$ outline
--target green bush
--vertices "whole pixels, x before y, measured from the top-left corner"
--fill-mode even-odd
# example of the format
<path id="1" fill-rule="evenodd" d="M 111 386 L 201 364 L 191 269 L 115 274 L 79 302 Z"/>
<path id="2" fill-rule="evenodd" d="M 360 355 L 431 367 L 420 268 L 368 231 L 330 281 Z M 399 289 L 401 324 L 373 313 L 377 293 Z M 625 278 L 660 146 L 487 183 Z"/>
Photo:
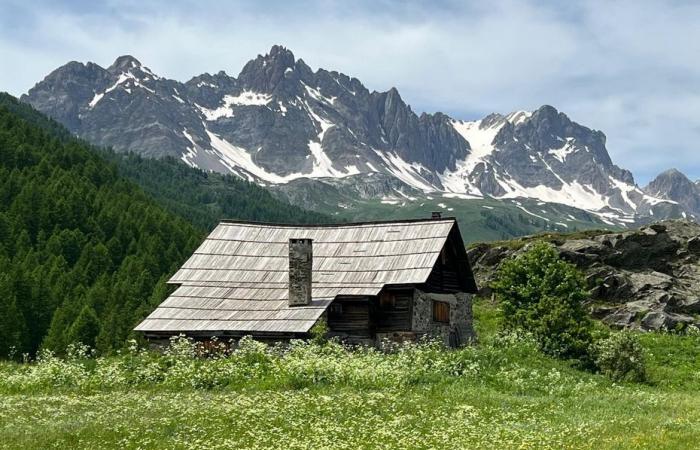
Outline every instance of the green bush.
<path id="1" fill-rule="evenodd" d="M 541 242 L 534 244 L 522 254 L 503 263 L 492 287 L 501 304 L 503 312 L 503 325 L 506 330 L 522 329 L 533 334 L 543 352 L 559 358 L 576 358 L 588 361 L 588 351 L 592 342 L 591 331 L 592 323 L 583 306 L 583 302 L 587 297 L 586 285 L 582 275 L 574 266 L 560 259 L 555 249 L 547 243 Z"/>
<path id="2" fill-rule="evenodd" d="M 601 372 L 615 381 L 645 381 L 646 377 L 646 359 L 644 350 L 638 338 L 634 333 L 627 331 L 624 331 L 611 334 L 608 338 L 599 341 L 594 345 L 595 362 Z"/>

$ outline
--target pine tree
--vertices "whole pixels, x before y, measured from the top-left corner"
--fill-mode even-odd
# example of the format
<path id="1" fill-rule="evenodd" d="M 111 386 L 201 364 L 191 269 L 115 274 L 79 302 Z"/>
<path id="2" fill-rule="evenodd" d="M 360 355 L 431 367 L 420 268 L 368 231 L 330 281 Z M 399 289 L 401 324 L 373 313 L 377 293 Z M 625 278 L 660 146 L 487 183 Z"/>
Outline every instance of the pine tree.
<path id="1" fill-rule="evenodd" d="M 77 317 L 70 327 L 67 334 L 66 339 L 67 343 L 81 343 L 94 348 L 95 346 L 95 341 L 100 331 L 100 325 L 99 320 L 94 310 L 89 305 L 85 305 L 82 309 Z"/>
<path id="2" fill-rule="evenodd" d="M 24 352 L 26 348 L 24 338 L 26 335 L 26 329 L 24 320 L 16 305 L 16 301 L 11 284 L 7 276 L 0 275 L 0 357 L 7 357 L 13 352 L 18 354 Z"/>

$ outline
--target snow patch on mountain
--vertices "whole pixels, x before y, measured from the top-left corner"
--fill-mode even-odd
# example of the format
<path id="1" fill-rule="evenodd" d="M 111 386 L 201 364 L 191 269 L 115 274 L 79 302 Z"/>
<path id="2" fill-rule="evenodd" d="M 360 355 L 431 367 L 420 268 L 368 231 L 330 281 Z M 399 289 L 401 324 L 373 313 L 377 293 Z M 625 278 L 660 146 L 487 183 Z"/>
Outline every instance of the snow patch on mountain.
<path id="1" fill-rule="evenodd" d="M 215 121 L 221 118 L 229 118 L 234 117 L 233 106 L 267 106 L 272 100 L 271 95 L 249 91 L 244 91 L 238 95 L 225 95 L 222 100 L 222 104 L 214 109 L 209 109 L 195 103 L 195 105 L 205 117 L 207 121 Z"/>
<path id="2" fill-rule="evenodd" d="M 506 120 L 514 125 L 518 125 L 524 122 L 532 116 L 532 112 L 526 111 L 514 111 L 506 116 Z"/>
<path id="3" fill-rule="evenodd" d="M 206 133 L 209 138 L 212 149 L 220 156 L 223 164 L 233 171 L 238 167 L 244 169 L 248 174 L 248 181 L 255 181 L 256 177 L 263 180 L 274 183 L 285 183 L 303 175 L 299 174 L 289 175 L 285 177 L 267 171 L 263 168 L 255 164 L 249 152 L 242 148 L 232 144 L 206 129 Z"/>
<path id="4" fill-rule="evenodd" d="M 479 188 L 473 185 L 469 180 L 469 176 L 479 163 L 487 163 L 486 158 L 496 150 L 493 143 L 496 136 L 505 123 L 505 121 L 500 121 L 493 124 L 485 124 L 483 119 L 469 122 L 454 120 L 450 123 L 458 133 L 470 144 L 471 150 L 466 158 L 456 163 L 456 169 L 453 171 L 445 171 L 439 175 L 442 184 L 447 191 L 458 193 L 465 192 L 470 195 L 483 196 Z"/>
<path id="5" fill-rule="evenodd" d="M 182 132 L 185 137 L 189 140 L 192 145 L 191 147 L 187 147 L 187 150 L 180 158 L 184 163 L 193 168 L 197 168 L 198 166 L 194 160 L 197 156 L 197 145 L 194 141 L 193 137 L 188 133 L 187 129 L 183 129 Z"/>
<path id="6" fill-rule="evenodd" d="M 385 164 L 387 171 L 408 185 L 424 192 L 432 192 L 436 191 L 436 187 L 426 180 L 421 174 L 422 171 L 427 173 L 427 169 L 420 163 L 409 163 L 395 153 L 385 152 L 373 149 L 376 154 L 380 157 Z"/>
<path id="7" fill-rule="evenodd" d="M 337 97 L 327 97 L 321 94 L 319 90 L 310 86 L 303 82 L 300 83 L 305 87 L 307 92 L 311 97 L 320 102 L 326 103 L 332 105 L 335 103 Z"/>
<path id="8" fill-rule="evenodd" d="M 563 146 L 557 149 L 550 149 L 548 153 L 552 155 L 562 163 L 564 163 L 568 155 L 575 152 L 577 150 L 576 146 L 572 142 L 574 139 L 570 137 L 566 137 L 566 142 Z"/>
<path id="9" fill-rule="evenodd" d="M 105 95 L 113 91 L 121 86 L 125 92 L 131 94 L 131 89 L 129 85 L 143 89 L 155 95 L 155 91 L 142 83 L 140 79 L 130 71 L 121 73 L 115 83 L 101 93 L 96 93 L 92 100 L 88 104 L 88 108 L 91 109 L 95 107 Z M 136 67 L 134 62 L 131 62 L 132 67 Z M 139 69 L 143 69 L 140 66 Z"/>
<path id="10" fill-rule="evenodd" d="M 497 198 L 503 199 L 523 197 L 540 199 L 546 202 L 565 204 L 589 211 L 594 211 L 601 210 L 610 206 L 606 198 L 594 190 L 592 186 L 588 185 L 583 185 L 576 181 L 563 184 L 561 189 L 555 189 L 547 186 L 541 185 L 534 187 L 524 187 L 512 179 L 498 180 L 507 193 Z"/>
<path id="11" fill-rule="evenodd" d="M 246 90 L 236 96 L 228 95 L 224 97 L 224 103 L 228 106 L 236 105 L 237 106 L 264 106 L 268 104 L 272 101 L 272 97 L 270 94 L 255 92 Z"/>

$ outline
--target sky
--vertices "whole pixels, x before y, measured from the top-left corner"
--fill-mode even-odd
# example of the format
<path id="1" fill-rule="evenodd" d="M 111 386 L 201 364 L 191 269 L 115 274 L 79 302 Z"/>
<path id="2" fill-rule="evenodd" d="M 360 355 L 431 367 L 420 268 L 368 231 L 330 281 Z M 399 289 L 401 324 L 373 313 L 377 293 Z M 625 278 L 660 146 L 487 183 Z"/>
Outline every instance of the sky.
<path id="1" fill-rule="evenodd" d="M 563 1 L 546 0 L 442 1 L 337 1 L 329 0 L 283 1 L 133 0 L 96 2 L 89 0 L 0 0 L 0 89 L 19 96 L 53 70 L 69 61 L 93 61 L 107 68 L 119 55 L 131 54 L 157 74 L 182 81 L 202 73 L 223 70 L 234 77 L 248 60 L 267 52 L 273 44 L 282 44 L 313 68 L 335 70 L 357 78 L 371 90 L 385 91 L 395 86 L 416 113 L 441 111 L 460 119 L 474 120 L 493 112 L 535 109 L 544 104 L 552 105 L 577 122 L 606 133 L 608 150 L 615 164 L 632 171 L 639 185 L 644 185 L 658 173 L 673 166 L 697 181 L 700 175 L 700 2 L 675 0 Z"/>

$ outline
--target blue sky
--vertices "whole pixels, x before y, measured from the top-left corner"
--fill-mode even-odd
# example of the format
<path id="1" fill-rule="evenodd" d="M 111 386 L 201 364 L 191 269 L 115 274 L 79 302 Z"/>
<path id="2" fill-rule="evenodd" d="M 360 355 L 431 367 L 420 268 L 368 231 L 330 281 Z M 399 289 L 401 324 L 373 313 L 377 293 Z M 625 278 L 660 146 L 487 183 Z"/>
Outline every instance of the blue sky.
<path id="1" fill-rule="evenodd" d="M 661 1 L 446 1 L 424 2 L 356 1 L 170 1 L 34 1 L 0 0 L 0 89 L 19 96 L 55 68 L 71 60 L 92 61 L 107 67 L 118 55 L 131 54 L 160 75 L 184 81 L 197 74 L 222 70 L 236 76 L 246 61 L 282 43 L 313 68 L 323 67 L 357 77 L 370 89 L 387 90 L 394 85 L 416 112 L 442 111 L 461 119 L 479 118 L 488 113 L 536 108 L 549 103 L 578 122 L 606 133 L 608 150 L 616 164 L 632 170 L 641 185 L 666 168 L 677 167 L 695 181 L 700 175 L 700 2 L 675 0 Z"/>

